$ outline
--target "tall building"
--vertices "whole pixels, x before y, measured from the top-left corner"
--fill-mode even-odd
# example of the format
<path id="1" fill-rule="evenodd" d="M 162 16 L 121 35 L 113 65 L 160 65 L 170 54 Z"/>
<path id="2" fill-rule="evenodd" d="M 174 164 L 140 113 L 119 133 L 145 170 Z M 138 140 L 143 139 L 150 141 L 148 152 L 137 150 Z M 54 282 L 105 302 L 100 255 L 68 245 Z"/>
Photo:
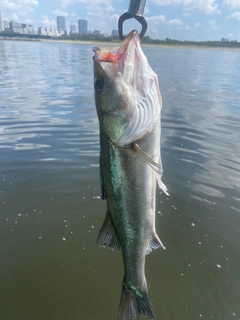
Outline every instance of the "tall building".
<path id="1" fill-rule="evenodd" d="M 22 24 L 23 32 L 23 34 L 33 34 L 31 35 L 35 34 L 35 30 L 33 25 L 26 24 Z"/>
<path id="2" fill-rule="evenodd" d="M 72 25 L 71 23 L 70 28 L 70 34 L 76 34 L 77 33 L 77 29 L 76 25 Z"/>
<path id="3" fill-rule="evenodd" d="M 3 23 L 3 30 L 6 31 L 10 31 L 10 25 L 8 21 L 4 20 Z"/>
<path id="4" fill-rule="evenodd" d="M 37 34 L 40 35 L 46 35 L 45 29 L 43 27 L 39 27 L 38 30 Z"/>
<path id="5" fill-rule="evenodd" d="M 57 19 L 57 28 L 59 32 L 62 31 L 66 31 L 66 24 L 65 17 L 63 16 L 58 16 Z"/>
<path id="6" fill-rule="evenodd" d="M 119 36 L 119 31 L 115 29 L 114 30 L 113 28 L 112 33 L 113 38 L 115 36 Z"/>
<path id="7" fill-rule="evenodd" d="M 81 20 L 78 20 L 78 24 L 79 34 L 84 35 L 82 34 L 87 34 L 88 26 L 88 21 L 83 19 L 79 19 Z"/>
<path id="8" fill-rule="evenodd" d="M 1 9 L 0 12 L 0 32 L 2 32 L 4 30 L 3 27 L 1 15 Z"/>

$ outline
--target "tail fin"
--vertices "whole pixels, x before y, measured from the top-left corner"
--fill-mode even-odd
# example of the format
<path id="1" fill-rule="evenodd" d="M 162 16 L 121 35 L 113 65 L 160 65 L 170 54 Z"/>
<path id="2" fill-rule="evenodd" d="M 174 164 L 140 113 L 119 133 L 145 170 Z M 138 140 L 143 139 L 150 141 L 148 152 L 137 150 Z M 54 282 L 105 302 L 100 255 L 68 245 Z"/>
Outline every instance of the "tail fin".
<path id="1" fill-rule="evenodd" d="M 134 320 L 134 316 L 135 316 L 137 320 L 140 320 L 140 315 L 143 314 L 151 319 L 156 320 L 154 314 L 153 308 L 148 298 L 148 296 L 147 292 L 141 292 L 136 288 L 132 286 L 128 287 L 123 283 L 122 290 L 122 294 L 121 298 L 119 311 L 117 320 Z"/>

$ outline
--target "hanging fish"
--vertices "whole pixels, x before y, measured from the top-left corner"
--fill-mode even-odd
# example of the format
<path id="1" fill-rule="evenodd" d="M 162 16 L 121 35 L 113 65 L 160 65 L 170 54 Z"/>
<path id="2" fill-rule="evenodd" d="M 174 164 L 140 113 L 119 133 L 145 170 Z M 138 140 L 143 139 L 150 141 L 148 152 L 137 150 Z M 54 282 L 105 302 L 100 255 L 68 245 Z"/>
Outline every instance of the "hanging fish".
<path id="1" fill-rule="evenodd" d="M 140 45 L 140 39 L 137 31 L 133 30 L 123 41 L 119 49 L 99 48 L 94 48 L 94 77 L 95 99 L 99 121 L 100 133 L 100 175 L 102 191 L 102 199 L 107 199 L 107 214 L 97 240 L 99 245 L 108 247 L 113 250 L 122 251 L 124 266 L 124 275 L 118 320 L 132 320 L 135 315 L 138 320 L 141 314 L 148 315 L 150 319 L 155 319 L 153 309 L 148 297 L 148 290 L 145 275 L 145 256 L 153 250 L 160 247 L 165 248 L 155 231 L 156 189 L 156 181 L 162 190 L 167 194 L 167 189 L 161 179 L 163 173 L 160 152 L 160 141 L 161 129 L 160 122 L 162 101 L 158 84 L 157 76 L 150 67 Z"/>

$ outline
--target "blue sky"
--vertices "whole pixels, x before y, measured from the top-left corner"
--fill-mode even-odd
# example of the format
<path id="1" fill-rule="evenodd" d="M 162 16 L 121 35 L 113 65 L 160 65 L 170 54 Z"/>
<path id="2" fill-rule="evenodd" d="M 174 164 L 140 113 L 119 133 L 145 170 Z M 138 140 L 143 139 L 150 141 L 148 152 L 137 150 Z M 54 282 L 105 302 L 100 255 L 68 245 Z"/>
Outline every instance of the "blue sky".
<path id="1" fill-rule="evenodd" d="M 240 0 L 146 0 L 145 12 L 144 15 L 148 23 L 148 28 L 147 35 L 153 38 L 165 39 L 166 37 L 181 40 L 194 40 L 198 41 L 211 40 L 219 40 L 223 37 L 240 41 Z M 84 18 L 88 20 L 88 26 L 90 31 L 99 30 L 103 33 L 111 33 L 111 29 L 117 29 L 117 23 L 118 17 L 128 9 L 129 1 L 121 0 L 35 0 L 0 0 L 0 9 L 2 13 L 2 20 L 14 20 L 20 22 L 33 24 L 36 29 L 40 26 L 56 28 L 56 17 L 63 14 L 66 18 L 67 28 L 69 29 L 70 24 L 77 24 L 77 19 Z M 139 28 L 137 22 L 129 21 L 123 25 L 126 32 L 133 28 Z"/>

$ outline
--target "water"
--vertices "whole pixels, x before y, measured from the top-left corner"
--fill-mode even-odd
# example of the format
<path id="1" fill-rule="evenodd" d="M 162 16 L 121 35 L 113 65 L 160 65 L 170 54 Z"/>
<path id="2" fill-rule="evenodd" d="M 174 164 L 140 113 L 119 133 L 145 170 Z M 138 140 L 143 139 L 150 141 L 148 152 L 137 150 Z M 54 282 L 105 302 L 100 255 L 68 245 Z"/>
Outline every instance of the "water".
<path id="1" fill-rule="evenodd" d="M 0 41 L 0 320 L 39 320 L 116 319 L 120 296 L 123 269 L 121 255 L 99 247 L 94 243 L 105 215 L 105 203 L 100 200 L 100 190 L 98 172 L 98 159 L 99 149 L 98 124 L 94 103 L 92 84 L 92 46 L 78 44 Z M 157 319 L 173 320 L 218 319 L 240 319 L 240 279 L 239 275 L 240 255 L 240 86 L 240 51 L 222 50 L 155 48 L 143 48 L 152 67 L 158 75 L 163 101 L 162 124 L 162 156 L 164 168 L 164 183 L 168 186 L 170 197 L 158 192 L 156 228 L 167 250 L 155 250 L 147 258 L 146 273 L 149 284 L 149 294 L 155 309 Z"/>

